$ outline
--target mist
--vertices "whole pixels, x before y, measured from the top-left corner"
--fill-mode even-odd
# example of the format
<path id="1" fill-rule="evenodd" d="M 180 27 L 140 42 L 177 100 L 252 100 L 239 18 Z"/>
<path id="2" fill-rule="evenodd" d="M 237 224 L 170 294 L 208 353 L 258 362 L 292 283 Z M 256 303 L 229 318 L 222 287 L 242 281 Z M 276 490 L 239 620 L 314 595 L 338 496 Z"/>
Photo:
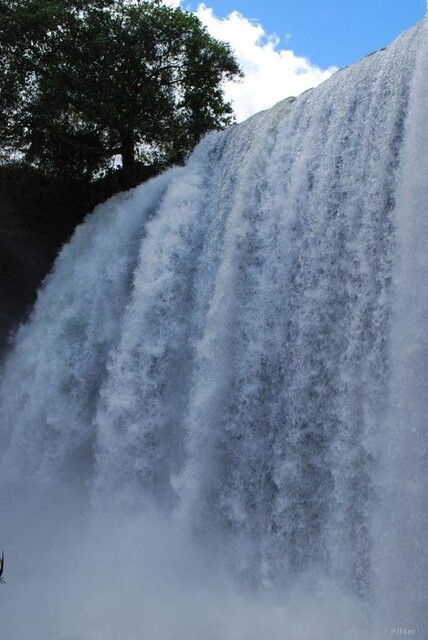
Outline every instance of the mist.
<path id="1" fill-rule="evenodd" d="M 228 569 L 227 556 L 195 540 L 182 524 L 154 511 L 141 515 L 110 510 L 105 512 L 82 505 L 82 492 L 64 487 L 35 496 L 25 487 L 18 493 L 14 490 L 13 501 L 3 497 L 2 504 L 8 505 L 2 515 L 2 542 L 7 550 L 5 561 L 6 588 L 2 589 L 0 603 L 1 637 L 9 640 L 219 640 L 343 640 L 344 636 L 357 639 L 361 623 L 361 604 L 337 589 L 331 582 L 311 574 L 301 577 L 289 592 L 273 593 L 268 590 L 251 590 L 237 580 Z"/>

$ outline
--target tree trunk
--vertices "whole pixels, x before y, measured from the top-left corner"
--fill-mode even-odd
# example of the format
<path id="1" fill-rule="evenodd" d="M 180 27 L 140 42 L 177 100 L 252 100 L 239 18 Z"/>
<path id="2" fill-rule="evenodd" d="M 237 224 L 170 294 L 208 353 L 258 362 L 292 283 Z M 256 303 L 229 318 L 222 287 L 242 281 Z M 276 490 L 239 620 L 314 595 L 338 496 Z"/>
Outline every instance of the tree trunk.
<path id="1" fill-rule="evenodd" d="M 122 166 L 125 173 L 132 173 L 135 166 L 134 146 L 135 148 L 134 134 L 133 130 L 127 130 L 122 132 L 120 136 L 121 140 L 121 146 Z"/>

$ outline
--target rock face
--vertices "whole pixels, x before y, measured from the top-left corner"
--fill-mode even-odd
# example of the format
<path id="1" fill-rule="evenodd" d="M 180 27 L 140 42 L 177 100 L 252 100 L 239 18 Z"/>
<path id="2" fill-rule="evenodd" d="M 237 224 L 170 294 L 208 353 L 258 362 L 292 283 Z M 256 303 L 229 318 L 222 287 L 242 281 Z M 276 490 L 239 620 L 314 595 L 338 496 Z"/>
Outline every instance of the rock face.
<path id="1" fill-rule="evenodd" d="M 51 268 L 59 249 L 69 238 L 75 227 L 94 206 L 94 195 L 89 185 L 51 179 L 27 170 L 9 169 L 2 168 L 0 172 L 0 353 L 6 350 L 9 336 L 19 323 L 25 319 L 35 300 L 39 286 Z"/>
<path id="2" fill-rule="evenodd" d="M 0 191 L 0 352 L 5 348 L 8 335 L 15 325 L 24 318 L 27 311 L 33 304 L 38 287 L 49 269 L 53 252 L 49 250 L 49 241 L 31 228 L 22 212 L 16 199 L 9 189 L 2 187 Z"/>

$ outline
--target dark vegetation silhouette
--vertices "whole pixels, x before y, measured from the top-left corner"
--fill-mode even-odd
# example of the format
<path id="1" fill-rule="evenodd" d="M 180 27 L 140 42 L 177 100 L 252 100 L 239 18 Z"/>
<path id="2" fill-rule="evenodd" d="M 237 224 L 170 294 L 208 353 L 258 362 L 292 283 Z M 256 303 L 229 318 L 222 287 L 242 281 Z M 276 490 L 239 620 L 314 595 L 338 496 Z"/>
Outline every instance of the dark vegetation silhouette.
<path id="1" fill-rule="evenodd" d="M 51 175 L 90 179 L 111 173 L 117 159 L 124 173 L 131 174 L 141 170 L 142 177 L 156 173 L 163 167 L 182 161 L 207 131 L 225 127 L 233 122 L 232 107 L 224 96 L 223 81 L 239 76 L 241 72 L 229 45 L 212 38 L 196 16 L 183 10 L 164 6 L 161 1 L 119 0 L 7 0 L 0 3 L 0 57 L 2 63 L 0 133 L 2 152 L 5 160 L 17 159 Z"/>

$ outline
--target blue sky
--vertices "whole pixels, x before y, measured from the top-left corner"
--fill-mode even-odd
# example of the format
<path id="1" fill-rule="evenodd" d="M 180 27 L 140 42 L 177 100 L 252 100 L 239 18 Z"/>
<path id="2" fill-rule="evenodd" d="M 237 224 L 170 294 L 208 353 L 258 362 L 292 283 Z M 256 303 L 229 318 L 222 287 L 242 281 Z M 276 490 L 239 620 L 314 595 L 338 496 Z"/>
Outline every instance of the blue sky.
<path id="1" fill-rule="evenodd" d="M 424 16 L 426 4 L 424 0 L 224 0 L 206 0 L 205 4 L 213 9 L 217 17 L 224 17 L 234 10 L 241 12 L 245 17 L 258 20 L 264 27 L 268 33 L 275 33 L 282 38 L 282 46 L 287 45 L 298 55 L 309 57 L 312 62 L 322 67 L 348 65 L 369 53 L 388 44 L 402 32 Z M 199 2 L 186 1 L 185 4 L 196 10 Z"/>

